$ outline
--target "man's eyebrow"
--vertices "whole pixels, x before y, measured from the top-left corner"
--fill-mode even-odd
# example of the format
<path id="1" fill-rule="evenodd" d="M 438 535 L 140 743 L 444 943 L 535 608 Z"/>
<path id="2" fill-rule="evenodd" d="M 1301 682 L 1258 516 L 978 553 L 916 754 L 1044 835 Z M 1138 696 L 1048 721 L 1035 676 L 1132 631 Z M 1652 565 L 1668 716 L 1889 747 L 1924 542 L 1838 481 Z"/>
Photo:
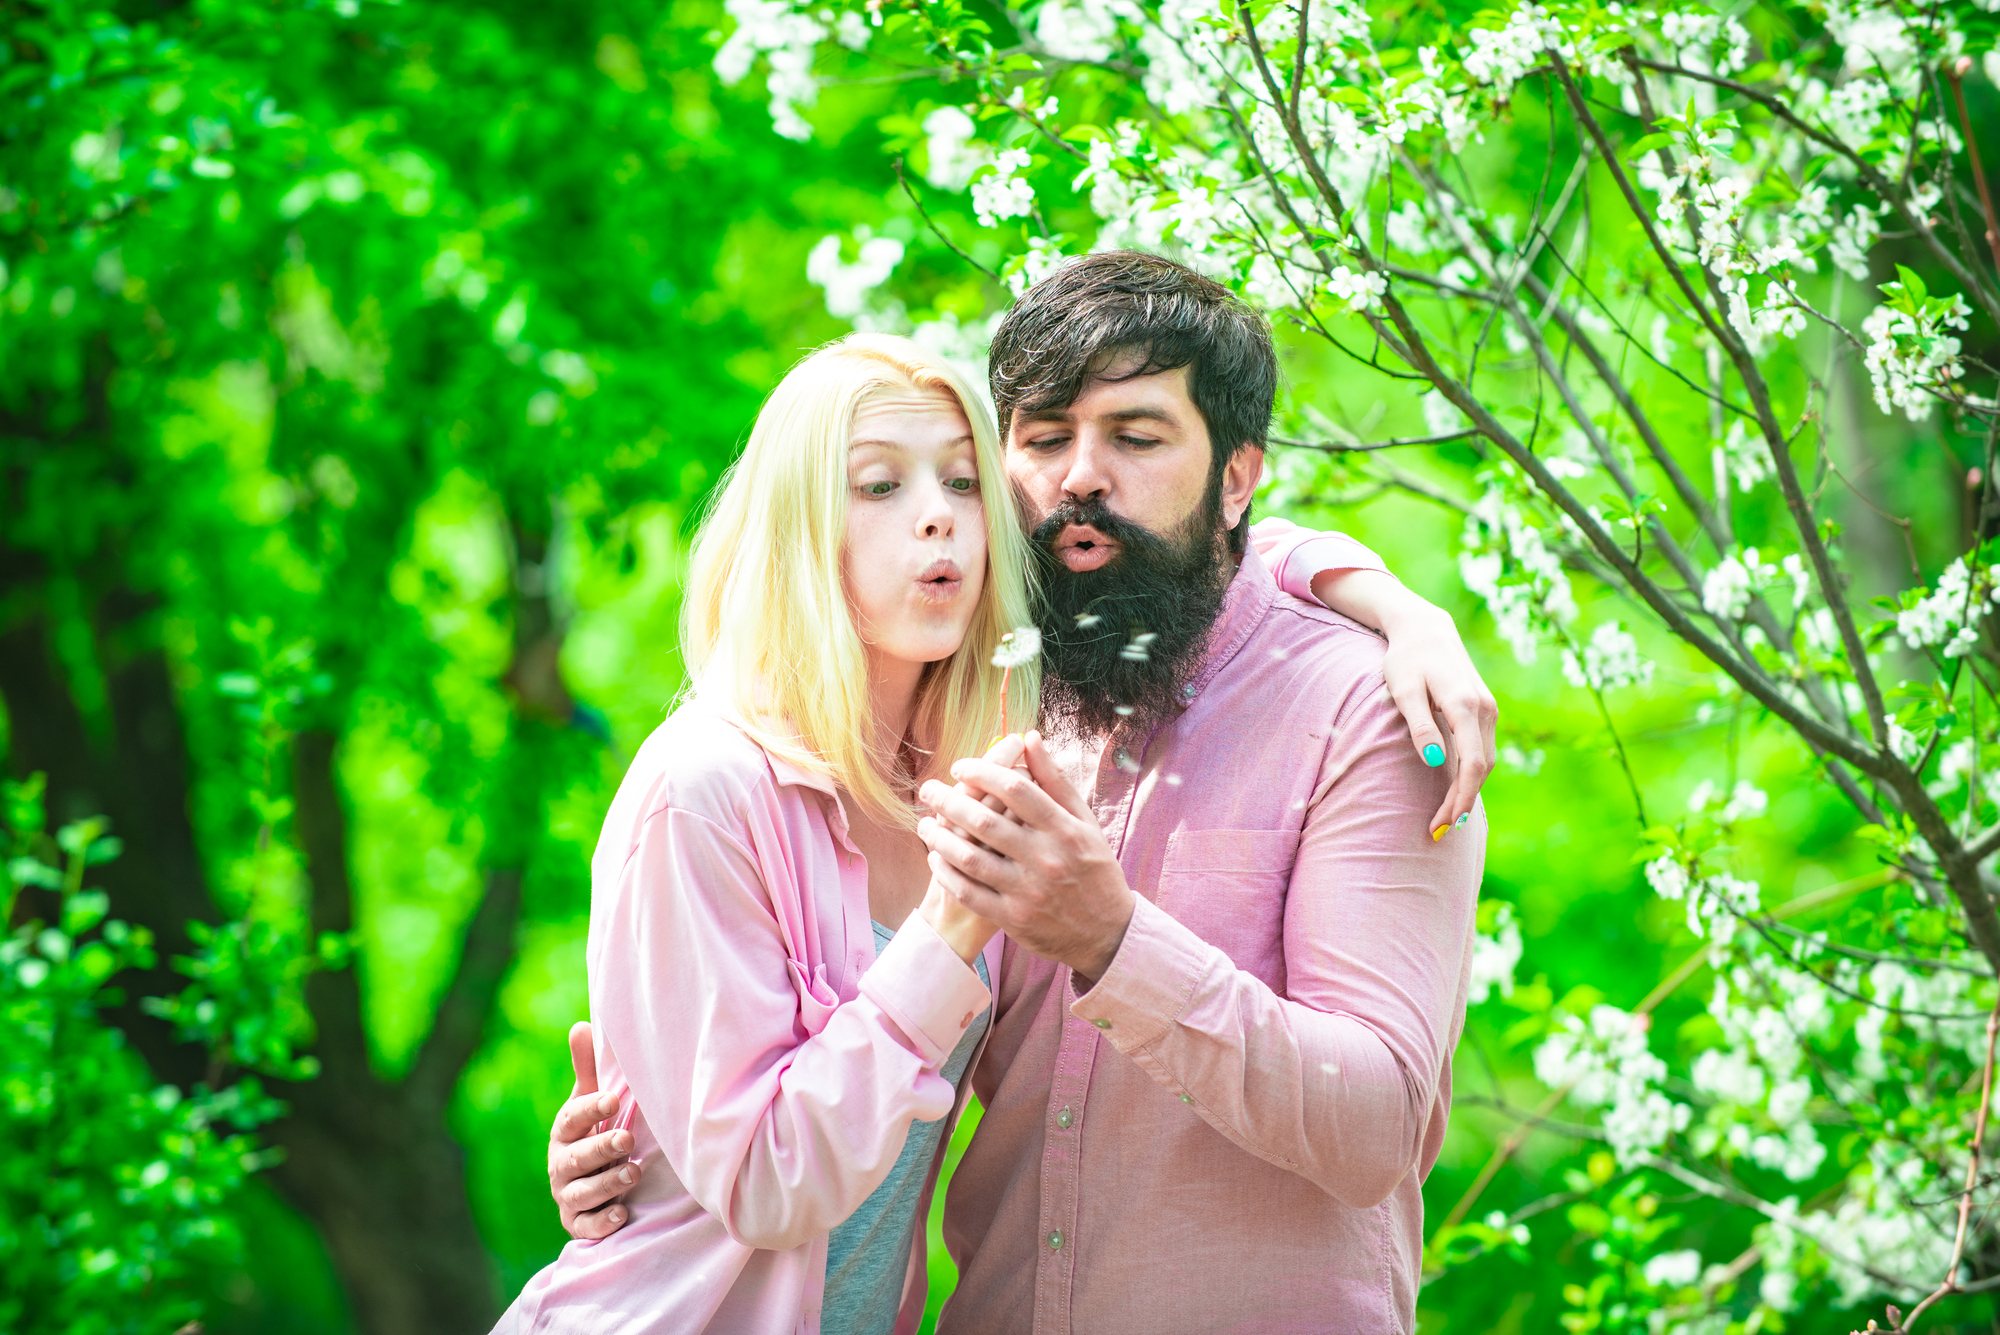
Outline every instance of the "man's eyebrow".
<path id="1" fill-rule="evenodd" d="M 1136 406 L 1104 414 L 1111 420 L 1120 422 L 1139 421 L 1155 421 L 1170 425 L 1178 425 L 1180 419 L 1167 409 L 1151 406 Z M 1020 414 L 1022 422 L 1050 422 L 1067 423 L 1074 419 L 1070 409 L 1066 408 L 1049 408 Z"/>

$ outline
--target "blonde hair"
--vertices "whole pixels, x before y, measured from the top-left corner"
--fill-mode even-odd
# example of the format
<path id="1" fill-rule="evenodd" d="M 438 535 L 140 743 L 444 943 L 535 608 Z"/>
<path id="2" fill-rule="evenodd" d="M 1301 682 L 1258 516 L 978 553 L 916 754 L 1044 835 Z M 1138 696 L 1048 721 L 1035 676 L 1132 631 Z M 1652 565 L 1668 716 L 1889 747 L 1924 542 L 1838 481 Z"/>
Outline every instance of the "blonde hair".
<path id="1" fill-rule="evenodd" d="M 904 337 L 856 333 L 823 347 L 796 364 L 764 403 L 741 457 L 731 466 L 694 541 L 682 616 L 681 647 L 695 690 L 726 703 L 762 747 L 805 770 L 825 775 L 880 818 L 908 829 L 917 818 L 902 784 L 942 776 L 956 758 L 982 753 L 1001 721 L 1002 673 L 990 661 L 1003 634 L 1032 622 L 1028 557 L 992 416 L 965 380 L 945 362 Z M 882 390 L 941 391 L 956 399 L 971 429 L 987 534 L 984 584 L 964 641 L 952 657 L 929 665 L 922 676 L 908 739 L 920 759 L 913 774 L 876 745 L 865 652 L 841 578 L 849 497 L 848 460 L 857 405 Z M 1039 677 L 1034 664 L 1013 670 L 1008 715 L 1026 724 L 1034 717 Z"/>

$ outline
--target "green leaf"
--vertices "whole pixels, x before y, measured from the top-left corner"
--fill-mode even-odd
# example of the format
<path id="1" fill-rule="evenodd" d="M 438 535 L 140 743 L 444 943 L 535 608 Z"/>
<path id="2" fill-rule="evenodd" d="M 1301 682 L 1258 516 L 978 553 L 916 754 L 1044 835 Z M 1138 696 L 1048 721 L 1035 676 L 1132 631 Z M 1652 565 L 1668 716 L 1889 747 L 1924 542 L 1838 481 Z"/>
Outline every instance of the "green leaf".
<path id="1" fill-rule="evenodd" d="M 240 672 L 222 673 L 216 680 L 216 689 L 220 694 L 236 698 L 250 698 L 256 696 L 262 689 L 261 683 L 255 676 Z"/>

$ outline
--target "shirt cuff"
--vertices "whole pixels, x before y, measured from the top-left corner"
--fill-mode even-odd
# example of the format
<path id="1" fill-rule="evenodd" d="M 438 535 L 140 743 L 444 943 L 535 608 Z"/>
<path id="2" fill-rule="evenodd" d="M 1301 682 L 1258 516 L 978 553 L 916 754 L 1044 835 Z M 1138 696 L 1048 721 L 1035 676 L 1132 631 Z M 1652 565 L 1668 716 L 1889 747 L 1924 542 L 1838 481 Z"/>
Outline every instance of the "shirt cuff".
<path id="1" fill-rule="evenodd" d="M 1117 953 L 1106 972 L 1086 994 L 1075 996 L 1072 988 L 1071 1014 L 1093 1023 L 1119 1050 L 1128 1052 L 1152 1044 L 1169 1032 L 1185 1009 L 1199 980 L 1209 971 L 1215 948 L 1151 901 L 1139 897 Z"/>
<path id="2" fill-rule="evenodd" d="M 1367 569 L 1387 572 L 1387 567 L 1377 555 L 1356 540 L 1342 533 L 1325 533 L 1299 542 L 1288 556 L 1278 574 L 1277 582 L 1285 592 L 1303 601 L 1314 603 L 1320 602 L 1311 587 L 1317 574 L 1332 570 Z"/>
<path id="3" fill-rule="evenodd" d="M 917 1044 L 926 1067 L 939 1067 L 977 1016 L 991 1005 L 991 991 L 971 966 L 946 944 L 919 912 L 912 912 L 874 962 L 862 975 L 858 990 L 879 1006 Z"/>

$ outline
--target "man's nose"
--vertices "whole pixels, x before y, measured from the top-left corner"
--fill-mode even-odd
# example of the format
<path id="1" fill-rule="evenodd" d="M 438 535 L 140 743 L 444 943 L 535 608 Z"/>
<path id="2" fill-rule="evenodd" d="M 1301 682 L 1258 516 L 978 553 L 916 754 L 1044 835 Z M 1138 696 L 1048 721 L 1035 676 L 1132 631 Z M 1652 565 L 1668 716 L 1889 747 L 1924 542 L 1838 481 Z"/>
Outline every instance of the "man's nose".
<path id="1" fill-rule="evenodd" d="M 1106 499 L 1111 487 L 1109 443 L 1093 430 L 1083 429 L 1075 437 L 1063 476 L 1062 487 L 1065 497 L 1077 500 Z"/>

